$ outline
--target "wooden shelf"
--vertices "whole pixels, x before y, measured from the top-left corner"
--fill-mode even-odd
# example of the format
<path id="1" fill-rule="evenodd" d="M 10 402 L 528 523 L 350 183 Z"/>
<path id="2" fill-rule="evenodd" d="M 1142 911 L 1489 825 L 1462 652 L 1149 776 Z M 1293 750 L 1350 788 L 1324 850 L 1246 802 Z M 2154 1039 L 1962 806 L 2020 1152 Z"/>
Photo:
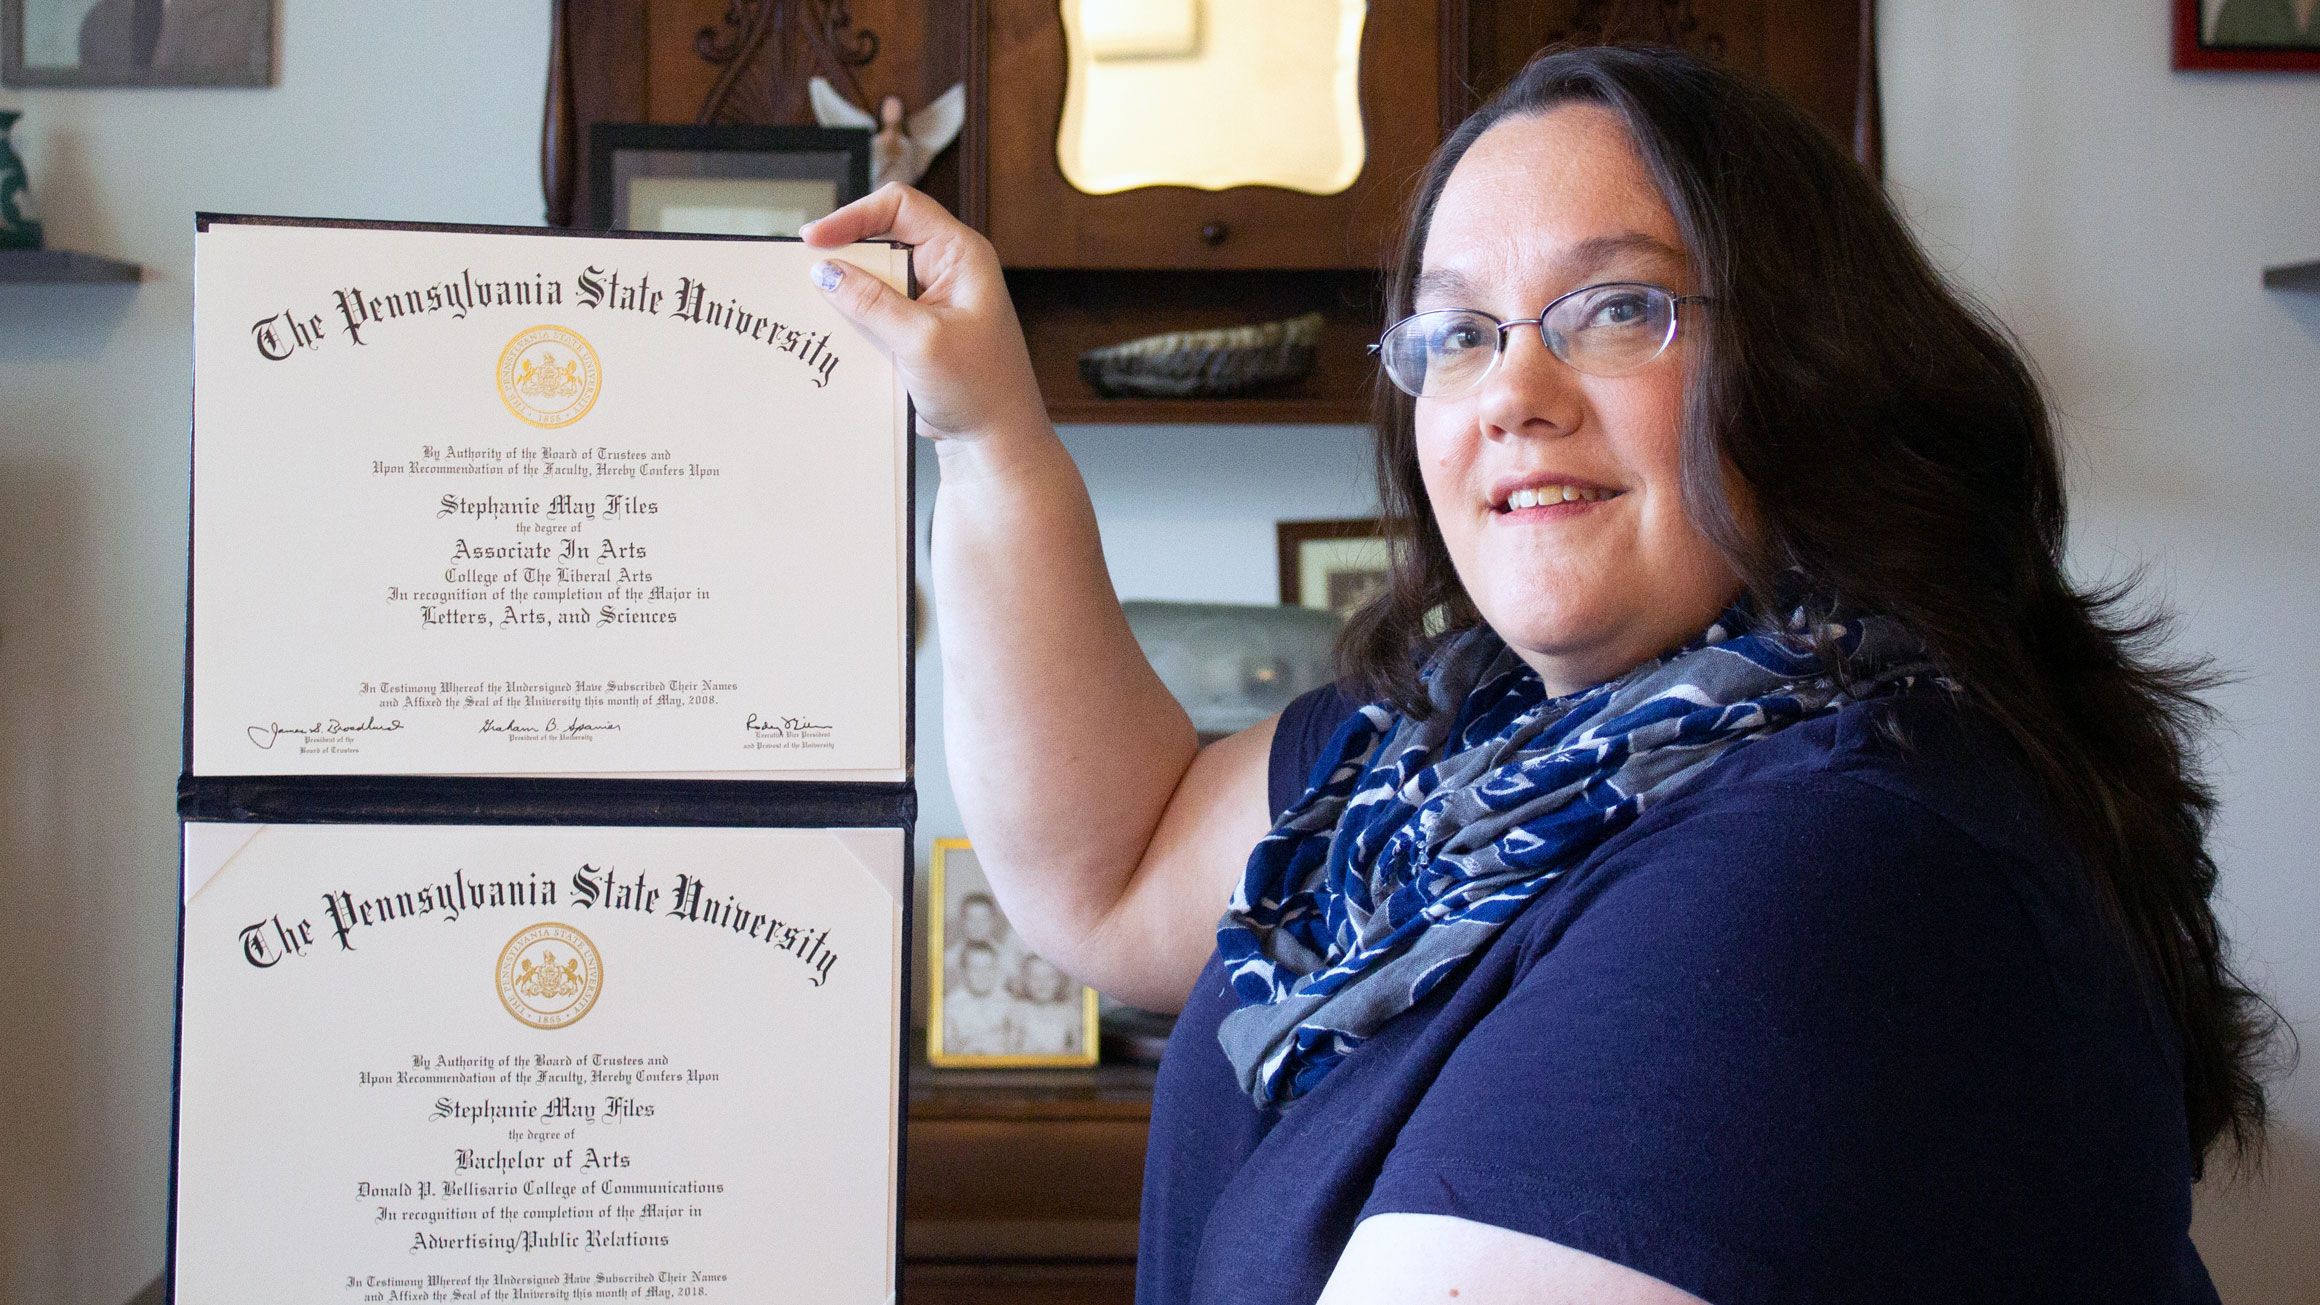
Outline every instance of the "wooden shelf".
<path id="1" fill-rule="evenodd" d="M 915 1305 L 1130 1305 L 1134 1298 L 1135 1262 L 1073 1261 L 1058 1263 L 925 1262 L 914 1259 L 904 1265 L 905 1298 Z"/>
<path id="2" fill-rule="evenodd" d="M 1121 1063 L 1086 1069 L 933 1069 L 915 1055 L 911 1069 L 903 1248 L 914 1301 L 962 1305 L 1128 1305 L 1132 1298 L 1143 1168 L 1155 1067 Z"/>
<path id="3" fill-rule="evenodd" d="M 2268 289 L 2320 291 L 2320 260 L 2266 267 L 2263 271 L 2262 283 Z"/>
<path id="4" fill-rule="evenodd" d="M 27 250 L 0 250 L 0 283 L 61 283 L 106 284 L 133 283 L 141 280 L 141 268 L 136 264 L 92 255 L 53 249 Z"/>
<path id="5" fill-rule="evenodd" d="M 947 1119 L 1009 1120 L 1014 1119 L 1148 1119 L 1156 1067 L 1136 1064 L 1103 1065 L 1087 1069 L 936 1069 L 915 1057 L 911 1072 L 909 1115 L 912 1120 Z"/>
<path id="6" fill-rule="evenodd" d="M 1367 422 L 1372 412 L 1366 400 L 1292 399 L 1182 400 L 1088 398 L 1048 402 L 1049 419 L 1058 424 L 1114 424 L 1118 425 L 1173 424 L 1251 425 L 1262 424 L 1307 425 L 1358 425 Z"/>
<path id="7" fill-rule="evenodd" d="M 1359 424 L 1368 420 L 1375 369 L 1364 348 L 1379 331 L 1379 277 L 1365 270 L 1224 270 L 1010 269 L 1008 281 L 1052 420 L 1065 423 Z M 1104 398 L 1080 377 L 1077 360 L 1083 351 L 1163 332 L 1255 324 L 1317 311 L 1326 317 L 1314 372 L 1297 382 L 1230 399 Z"/>

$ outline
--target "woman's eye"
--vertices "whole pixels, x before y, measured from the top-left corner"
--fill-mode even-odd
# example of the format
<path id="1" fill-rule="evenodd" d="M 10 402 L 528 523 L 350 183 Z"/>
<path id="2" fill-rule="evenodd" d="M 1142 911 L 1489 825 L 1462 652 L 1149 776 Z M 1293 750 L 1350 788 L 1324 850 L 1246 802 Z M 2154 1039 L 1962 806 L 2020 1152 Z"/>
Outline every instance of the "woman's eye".
<path id="1" fill-rule="evenodd" d="M 1629 327 L 1645 324 L 1652 316 L 1649 300 L 1643 295 L 1632 293 L 1622 293 L 1608 296 L 1589 305 L 1581 327 Z"/>
<path id="2" fill-rule="evenodd" d="M 1446 324 L 1434 334 L 1433 351 L 1442 354 L 1457 354 L 1488 346 L 1484 331 L 1475 323 L 1468 321 Z"/>

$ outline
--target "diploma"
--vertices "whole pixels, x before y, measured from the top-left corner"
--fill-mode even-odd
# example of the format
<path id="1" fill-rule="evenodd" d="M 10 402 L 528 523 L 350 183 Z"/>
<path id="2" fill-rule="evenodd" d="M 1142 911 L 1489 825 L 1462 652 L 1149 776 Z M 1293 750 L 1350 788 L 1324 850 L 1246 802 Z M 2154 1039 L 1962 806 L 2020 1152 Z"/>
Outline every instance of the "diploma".
<path id="1" fill-rule="evenodd" d="M 894 781 L 906 779 L 909 469 L 906 401 L 890 364 L 811 287 L 807 270 L 822 254 L 795 242 L 311 224 L 209 217 L 197 237 L 190 725 L 192 775 L 615 775 Z M 908 285 L 907 250 L 879 243 L 838 254 L 900 288 Z"/>
<path id="2" fill-rule="evenodd" d="M 187 824 L 171 1281 L 180 1305 L 270 1302 L 637 1300 L 884 1302 L 895 1289 L 905 840 L 902 831 Z"/>

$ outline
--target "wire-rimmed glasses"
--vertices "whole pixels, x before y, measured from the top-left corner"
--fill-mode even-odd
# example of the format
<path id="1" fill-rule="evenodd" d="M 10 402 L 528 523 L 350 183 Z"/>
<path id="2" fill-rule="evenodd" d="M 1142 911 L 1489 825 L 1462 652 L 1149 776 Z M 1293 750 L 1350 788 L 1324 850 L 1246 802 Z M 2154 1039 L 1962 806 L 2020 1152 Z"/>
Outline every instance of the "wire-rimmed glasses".
<path id="1" fill-rule="evenodd" d="M 1393 385 L 1416 398 L 1440 398 L 1465 393 L 1481 385 L 1503 356 L 1507 330 L 1536 324 L 1546 347 L 1562 362 L 1589 376 L 1610 377 L 1631 373 L 1658 357 L 1676 337 L 1679 304 L 1706 302 L 1706 296 L 1679 295 L 1667 287 L 1641 282 L 1609 282 L 1578 288 L 1550 302 L 1537 318 L 1503 322 L 1480 310 L 1455 308 L 1418 312 L 1391 325 L 1371 348 Z"/>

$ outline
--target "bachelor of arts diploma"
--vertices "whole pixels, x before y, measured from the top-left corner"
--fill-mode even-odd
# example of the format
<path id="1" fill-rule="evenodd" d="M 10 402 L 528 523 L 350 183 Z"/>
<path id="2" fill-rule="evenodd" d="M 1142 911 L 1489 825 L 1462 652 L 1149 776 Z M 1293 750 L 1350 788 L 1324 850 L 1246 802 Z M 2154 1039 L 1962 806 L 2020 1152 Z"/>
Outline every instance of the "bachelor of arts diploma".
<path id="1" fill-rule="evenodd" d="M 898 781 L 906 774 L 908 440 L 905 403 L 892 366 L 811 287 L 808 268 L 823 254 L 793 242 L 306 224 L 210 217 L 197 239 L 191 679 L 192 775 L 638 775 Z M 899 287 L 908 286 L 907 250 L 863 244 L 838 255 Z"/>
<path id="2" fill-rule="evenodd" d="M 172 1286 L 179 1305 L 416 1301 L 683 1300 L 881 1305 L 895 1289 L 904 837 L 901 830 L 187 824 Z"/>

